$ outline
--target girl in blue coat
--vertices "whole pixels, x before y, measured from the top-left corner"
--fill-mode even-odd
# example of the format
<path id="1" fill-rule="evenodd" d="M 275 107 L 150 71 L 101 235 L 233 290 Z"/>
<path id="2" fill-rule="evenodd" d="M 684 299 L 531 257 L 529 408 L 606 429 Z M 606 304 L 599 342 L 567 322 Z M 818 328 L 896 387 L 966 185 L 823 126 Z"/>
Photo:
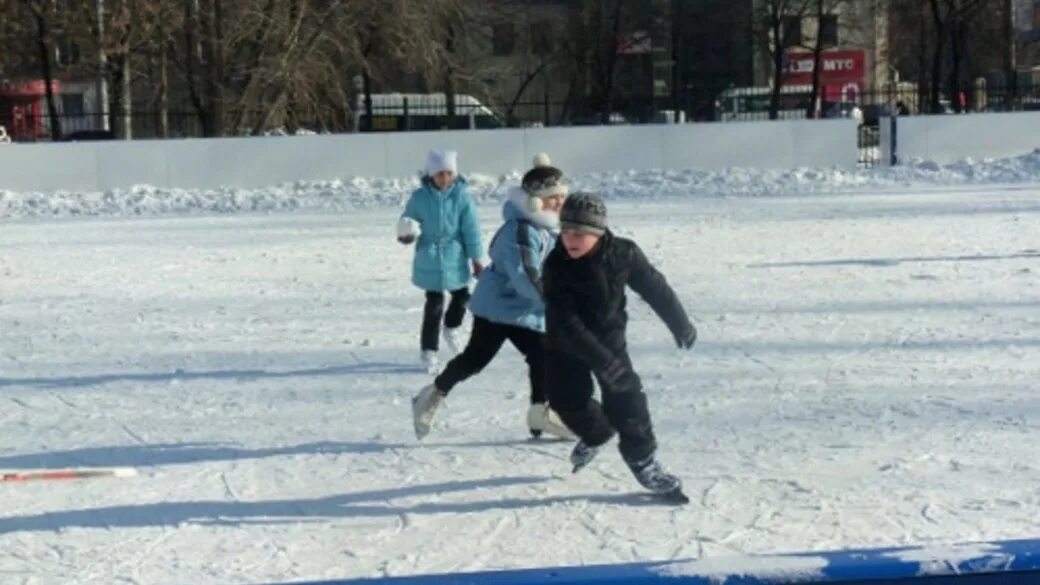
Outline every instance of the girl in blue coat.
<path id="1" fill-rule="evenodd" d="M 449 362 L 444 371 L 413 400 L 413 416 L 417 438 L 422 439 L 429 432 L 436 410 L 454 386 L 484 369 L 507 340 L 524 356 L 528 365 L 531 390 L 531 406 L 528 412 L 528 425 L 533 435 L 540 436 L 543 432 L 566 438 L 574 436 L 548 406 L 545 384 L 543 338 L 545 331 L 545 313 L 541 285 L 542 264 L 555 244 L 559 210 L 568 191 L 560 170 L 549 166 L 548 156 L 538 155 L 535 167 L 524 176 L 521 187 L 513 188 L 503 208 L 504 224 L 495 235 L 490 248 L 491 265 L 480 275 L 470 308 L 474 316 L 473 331 L 464 351 Z"/>
<path id="2" fill-rule="evenodd" d="M 453 151 L 430 151 L 428 156 L 421 188 L 413 192 L 398 223 L 398 240 L 404 244 L 415 244 L 412 278 L 413 284 L 426 292 L 421 333 L 421 358 L 428 371 L 435 373 L 438 367 L 437 357 L 442 317 L 444 322 L 443 337 L 451 352 L 458 353 L 458 329 L 462 323 L 470 296 L 468 287 L 471 275 L 478 277 L 483 268 L 480 260 L 483 252 L 477 212 L 464 178 L 457 176 L 457 153 Z M 445 291 L 450 291 L 451 297 L 448 309 L 444 311 Z"/>

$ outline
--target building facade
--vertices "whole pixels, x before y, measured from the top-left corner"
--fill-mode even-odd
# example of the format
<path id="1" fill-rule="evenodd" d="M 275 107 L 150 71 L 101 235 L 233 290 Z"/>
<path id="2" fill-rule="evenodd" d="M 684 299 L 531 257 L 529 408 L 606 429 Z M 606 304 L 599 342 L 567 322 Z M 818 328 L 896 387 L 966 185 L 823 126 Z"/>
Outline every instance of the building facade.
<path id="1" fill-rule="evenodd" d="M 804 84 L 808 74 L 811 79 L 811 69 L 806 70 L 806 59 L 810 58 L 818 36 L 822 35 L 824 54 L 823 84 L 840 84 L 847 89 L 846 95 L 882 90 L 898 76 L 891 66 L 889 51 L 889 30 L 890 14 L 886 0 L 866 0 L 853 2 L 827 2 L 828 11 L 821 23 L 814 13 L 812 3 L 807 3 L 802 11 L 785 16 L 783 24 L 783 44 L 787 69 L 786 84 Z M 756 85 L 764 87 L 772 85 L 773 66 L 768 46 L 768 32 L 760 28 L 753 35 L 756 48 L 754 59 L 754 79 Z M 757 16 L 764 13 L 766 0 L 753 0 L 753 13 Z"/>

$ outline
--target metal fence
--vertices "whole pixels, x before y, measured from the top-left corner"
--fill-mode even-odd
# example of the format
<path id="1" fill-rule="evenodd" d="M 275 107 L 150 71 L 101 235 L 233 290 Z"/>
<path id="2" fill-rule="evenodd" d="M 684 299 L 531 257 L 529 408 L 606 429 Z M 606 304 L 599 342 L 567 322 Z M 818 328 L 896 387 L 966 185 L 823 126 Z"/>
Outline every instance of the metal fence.
<path id="1" fill-rule="evenodd" d="M 457 95 L 451 105 L 442 94 L 373 94 L 371 102 L 358 101 L 350 108 L 303 113 L 293 112 L 272 117 L 263 125 L 254 121 L 267 119 L 262 112 L 227 112 L 223 131 L 217 133 L 198 112 L 134 112 L 129 121 L 130 138 L 141 139 L 201 137 L 214 134 L 231 135 L 410 131 L 452 129 L 471 129 L 661 123 L 761 121 L 772 119 L 772 92 L 767 88 L 730 88 L 705 103 L 687 99 L 680 108 L 672 98 L 617 98 L 608 106 L 588 99 L 519 101 L 511 103 L 484 103 L 469 95 Z M 834 98 L 827 90 L 814 102 L 806 87 L 784 87 L 775 116 L 780 119 L 831 118 L 853 118 L 861 122 L 857 138 L 860 167 L 872 167 L 880 163 L 879 121 L 886 116 L 931 115 L 969 115 L 976 112 L 998 112 L 1040 110 L 1040 86 L 990 87 L 980 83 L 951 95 L 931 95 L 926 88 L 907 85 Z M 114 116 L 107 125 L 102 114 L 57 114 L 61 131 L 56 140 L 101 140 L 127 137 L 125 117 Z M 12 117 L 9 112 L 0 112 L 0 123 L 15 142 L 45 141 L 55 139 L 50 115 Z"/>
<path id="2" fill-rule="evenodd" d="M 59 112 L 56 116 L 60 132 L 54 132 L 52 118 L 49 114 L 12 116 L 9 112 L 6 116 L 0 114 L 0 125 L 5 126 L 9 135 L 16 142 L 100 140 L 113 139 L 126 136 L 123 119 L 112 121 L 107 115 L 92 113 L 67 114 Z M 203 137 L 203 126 L 198 116 L 193 113 L 172 112 L 164 114 L 153 112 L 134 112 L 130 118 L 131 122 L 129 136 L 134 139 L 178 138 Z"/>

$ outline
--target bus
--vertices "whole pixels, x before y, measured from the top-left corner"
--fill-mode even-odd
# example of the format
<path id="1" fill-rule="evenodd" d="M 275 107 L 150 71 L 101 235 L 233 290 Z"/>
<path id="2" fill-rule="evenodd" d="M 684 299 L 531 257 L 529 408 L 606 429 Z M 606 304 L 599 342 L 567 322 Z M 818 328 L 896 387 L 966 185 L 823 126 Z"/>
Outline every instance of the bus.
<path id="1" fill-rule="evenodd" d="M 724 91 L 717 97 L 715 107 L 715 119 L 719 121 L 747 121 L 768 120 L 772 93 L 772 89 L 768 87 L 734 87 Z M 810 102 L 812 86 L 782 86 L 778 119 L 786 120 L 793 119 L 804 119 Z"/>
<path id="2" fill-rule="evenodd" d="M 772 94 L 772 89 L 765 87 L 747 87 L 745 88 L 730 88 L 721 93 L 716 101 L 716 121 L 749 121 L 768 120 Z M 820 88 L 816 103 L 816 110 L 820 118 L 851 118 L 862 124 L 864 120 L 864 113 L 856 98 L 856 94 L 835 91 L 834 87 L 825 86 Z M 805 119 L 811 99 L 811 85 L 792 85 L 781 88 L 778 119 L 783 120 Z"/>

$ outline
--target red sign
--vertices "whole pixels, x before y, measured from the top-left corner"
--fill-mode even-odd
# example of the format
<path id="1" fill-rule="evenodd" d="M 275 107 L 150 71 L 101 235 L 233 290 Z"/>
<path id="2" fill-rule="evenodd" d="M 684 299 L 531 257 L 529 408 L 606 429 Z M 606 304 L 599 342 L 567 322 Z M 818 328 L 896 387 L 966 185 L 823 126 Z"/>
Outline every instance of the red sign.
<path id="1" fill-rule="evenodd" d="M 821 98 L 825 101 L 846 102 L 857 101 L 865 86 L 866 62 L 866 53 L 862 50 L 835 50 L 822 52 L 820 78 Z M 809 51 L 790 51 L 786 54 L 784 86 L 809 86 L 813 83 L 814 55 Z"/>
<path id="2" fill-rule="evenodd" d="M 864 80 L 866 69 L 866 56 L 863 50 L 825 51 L 821 56 L 821 64 L 820 81 L 822 85 L 843 85 L 851 82 L 861 86 Z M 814 62 L 813 53 L 808 51 L 788 51 L 787 56 L 786 74 L 784 81 L 785 85 L 812 85 Z"/>
<path id="3" fill-rule="evenodd" d="M 16 82 L 4 81 L 0 84 L 0 95 L 11 98 L 18 97 L 32 97 L 43 96 L 46 92 L 46 83 L 41 80 L 37 81 L 20 81 Z M 57 80 L 53 80 L 51 86 L 54 93 L 60 93 L 61 89 L 61 83 Z"/>

